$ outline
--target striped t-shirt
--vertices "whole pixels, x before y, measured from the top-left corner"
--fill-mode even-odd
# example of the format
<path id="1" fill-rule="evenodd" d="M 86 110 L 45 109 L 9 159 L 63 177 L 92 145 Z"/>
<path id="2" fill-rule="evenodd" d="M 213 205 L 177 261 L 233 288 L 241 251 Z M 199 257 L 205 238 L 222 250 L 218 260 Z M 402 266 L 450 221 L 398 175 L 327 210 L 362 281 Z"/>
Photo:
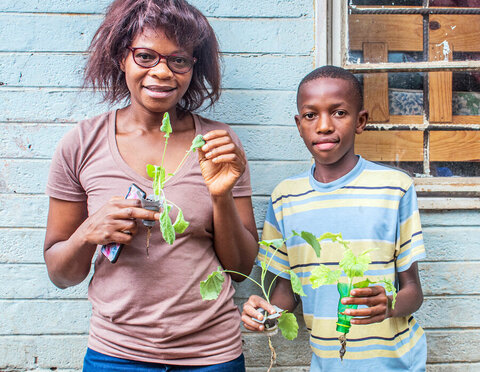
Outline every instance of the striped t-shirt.
<path id="1" fill-rule="evenodd" d="M 262 236 L 264 240 L 290 237 L 292 230 L 312 232 L 318 237 L 326 232 L 336 233 L 341 232 L 344 240 L 349 241 L 354 254 L 358 254 L 369 248 L 375 248 L 370 254 L 372 261 L 365 275 L 373 281 L 387 278 L 395 282 L 397 272 L 407 270 L 413 262 L 425 257 L 422 232 L 414 187 L 411 178 L 401 171 L 367 161 L 360 157 L 357 165 L 346 175 L 330 183 L 320 183 L 313 178 L 314 167 L 308 172 L 286 179 L 275 188 L 270 199 Z M 425 369 L 426 357 L 426 344 L 423 330 L 416 322 L 413 316 L 390 318 L 382 322 L 369 325 L 353 325 L 347 335 L 347 350 L 342 363 L 339 358 L 339 334 L 336 330 L 337 308 L 339 297 L 336 285 L 326 285 L 313 290 L 309 278 L 312 270 L 321 263 L 338 270 L 344 249 L 337 243 L 323 240 L 320 260 L 316 256 L 314 250 L 299 237 L 293 237 L 276 253 L 269 270 L 289 280 L 289 275 L 280 271 L 291 269 L 301 278 L 306 297 L 302 297 L 304 317 L 307 327 L 311 332 L 310 342 L 313 353 L 311 371 L 371 371 L 373 367 L 380 371 L 421 371 Z M 258 259 L 263 261 L 265 254 L 271 256 L 273 249 L 267 252 L 261 247 Z M 341 281 L 347 283 L 347 277 L 342 274 Z"/>

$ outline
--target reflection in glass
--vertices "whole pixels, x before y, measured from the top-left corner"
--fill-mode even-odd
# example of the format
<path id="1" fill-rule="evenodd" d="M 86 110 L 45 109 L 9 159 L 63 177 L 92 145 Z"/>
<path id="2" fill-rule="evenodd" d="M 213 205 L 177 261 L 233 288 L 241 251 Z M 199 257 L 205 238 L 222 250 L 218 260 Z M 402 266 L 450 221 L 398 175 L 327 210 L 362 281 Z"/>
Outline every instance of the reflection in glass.
<path id="1" fill-rule="evenodd" d="M 480 115 L 480 72 L 458 72 L 453 73 L 452 86 L 453 84 L 452 111 L 453 115 Z"/>
<path id="2" fill-rule="evenodd" d="M 426 60 L 424 56 L 423 52 L 388 52 L 388 62 L 391 63 L 417 62 L 421 62 Z M 364 63 L 363 52 L 361 51 L 349 51 L 347 59 L 349 63 Z"/>
<path id="3" fill-rule="evenodd" d="M 429 4 L 430 6 L 439 7 L 480 7 L 480 0 L 429 0 Z"/>
<path id="4" fill-rule="evenodd" d="M 379 162 L 379 163 L 400 169 L 408 173 L 411 177 L 415 177 L 423 174 L 423 163 L 421 162 L 398 162 L 392 161 L 390 162 Z"/>
<path id="5" fill-rule="evenodd" d="M 431 175 L 437 177 L 480 177 L 480 162 L 432 162 L 430 166 L 431 171 Z"/>
<path id="6" fill-rule="evenodd" d="M 370 89 L 366 89 L 364 75 L 370 77 L 374 78 L 376 74 L 361 74 L 356 75 L 364 88 L 364 98 L 366 109 L 369 110 L 369 104 L 373 104 L 378 105 L 382 98 L 388 96 L 388 109 L 389 115 L 423 115 L 424 111 L 424 72 L 413 72 L 411 73 L 388 73 L 388 84 L 379 84 L 371 80 L 367 84 L 371 85 Z"/>
<path id="7" fill-rule="evenodd" d="M 349 5 L 380 5 L 401 6 L 422 6 L 424 1 L 420 0 L 351 0 Z"/>

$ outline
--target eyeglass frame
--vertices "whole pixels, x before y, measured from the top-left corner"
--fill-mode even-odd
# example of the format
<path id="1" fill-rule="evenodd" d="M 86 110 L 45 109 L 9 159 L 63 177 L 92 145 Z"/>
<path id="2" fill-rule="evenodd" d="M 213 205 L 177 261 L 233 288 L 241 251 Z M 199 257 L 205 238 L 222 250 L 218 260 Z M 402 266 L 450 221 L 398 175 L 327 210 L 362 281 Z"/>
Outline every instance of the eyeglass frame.
<path id="1" fill-rule="evenodd" d="M 154 50 L 149 48 L 139 47 L 130 47 L 130 46 L 126 48 L 129 49 L 132 53 L 132 59 L 134 60 L 135 64 L 139 66 L 140 67 L 148 69 L 148 68 L 152 68 L 156 66 L 160 63 L 162 59 L 165 59 L 167 67 L 173 72 L 179 74 L 184 74 L 190 72 L 193 68 L 198 59 L 194 57 L 191 57 L 191 59 L 193 62 L 191 66 L 187 71 L 183 72 L 179 72 L 175 71 L 169 66 L 168 62 L 168 58 L 171 57 L 180 57 L 188 59 L 190 59 L 190 57 L 184 57 L 186 56 L 176 54 L 164 55 L 161 54 Z M 137 62 L 134 56 L 135 50 L 139 50 L 137 49 L 142 49 L 147 50 L 153 52 L 159 56 L 158 60 L 154 65 L 150 66 L 143 66 Z"/>

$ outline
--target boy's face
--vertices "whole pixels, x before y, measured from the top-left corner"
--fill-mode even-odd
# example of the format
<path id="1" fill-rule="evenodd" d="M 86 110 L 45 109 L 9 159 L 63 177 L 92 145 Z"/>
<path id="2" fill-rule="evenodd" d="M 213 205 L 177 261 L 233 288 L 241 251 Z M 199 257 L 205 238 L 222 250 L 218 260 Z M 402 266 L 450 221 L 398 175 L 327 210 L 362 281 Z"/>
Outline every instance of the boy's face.
<path id="1" fill-rule="evenodd" d="M 359 99 L 353 90 L 352 83 L 344 79 L 332 78 L 320 78 L 307 82 L 301 86 L 297 98 L 298 114 L 295 119 L 300 135 L 314 158 L 318 168 L 326 167 L 338 174 L 345 174 L 352 169 L 356 162 L 354 147 L 355 134 L 359 134 L 364 130 L 368 117 L 367 112 L 359 109 Z"/>

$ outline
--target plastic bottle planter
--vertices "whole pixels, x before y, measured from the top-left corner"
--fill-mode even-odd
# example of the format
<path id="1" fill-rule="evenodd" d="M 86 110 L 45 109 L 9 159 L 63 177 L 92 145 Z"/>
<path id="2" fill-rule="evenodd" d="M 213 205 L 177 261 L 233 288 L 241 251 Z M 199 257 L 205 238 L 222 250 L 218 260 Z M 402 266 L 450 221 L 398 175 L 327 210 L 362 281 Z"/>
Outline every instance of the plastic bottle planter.
<path id="1" fill-rule="evenodd" d="M 340 297 L 338 303 L 338 310 L 337 312 L 338 314 L 336 331 L 346 334 L 350 331 L 351 323 L 352 316 L 346 315 L 344 313 L 346 309 L 357 309 L 358 305 L 345 305 L 341 303 L 341 300 L 346 297 L 350 297 L 350 291 L 354 288 L 351 288 L 348 284 L 344 283 L 337 283 L 337 287 Z"/>

